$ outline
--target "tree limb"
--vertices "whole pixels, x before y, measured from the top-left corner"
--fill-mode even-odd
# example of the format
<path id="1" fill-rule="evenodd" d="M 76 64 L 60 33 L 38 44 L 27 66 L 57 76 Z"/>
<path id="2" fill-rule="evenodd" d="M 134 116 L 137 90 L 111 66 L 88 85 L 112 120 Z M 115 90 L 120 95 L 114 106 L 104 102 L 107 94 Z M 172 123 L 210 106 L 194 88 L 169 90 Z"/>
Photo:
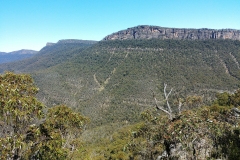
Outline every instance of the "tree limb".
<path id="1" fill-rule="evenodd" d="M 155 96 L 155 92 L 154 94 L 153 90 L 151 90 L 153 93 L 153 97 L 155 101 L 156 107 L 158 110 L 162 110 L 164 112 L 169 115 L 170 120 L 172 120 L 172 113 L 166 110 L 162 107 L 158 105 L 158 102 Z M 170 106 L 169 105 L 169 107 L 170 107 Z"/>
<path id="2" fill-rule="evenodd" d="M 168 101 L 168 98 L 171 93 L 173 88 L 172 87 L 170 91 L 167 95 L 166 90 L 167 84 L 164 83 L 164 93 L 166 101 L 168 108 L 169 111 L 172 115 L 172 111 L 170 105 Z"/>

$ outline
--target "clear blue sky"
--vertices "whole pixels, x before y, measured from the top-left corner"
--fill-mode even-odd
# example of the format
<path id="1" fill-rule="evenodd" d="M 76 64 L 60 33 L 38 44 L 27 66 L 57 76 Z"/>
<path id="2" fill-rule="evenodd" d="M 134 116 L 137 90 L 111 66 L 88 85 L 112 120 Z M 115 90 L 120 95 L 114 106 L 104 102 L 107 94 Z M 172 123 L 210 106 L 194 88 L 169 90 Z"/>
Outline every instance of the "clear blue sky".
<path id="1" fill-rule="evenodd" d="M 188 28 L 209 28 L 218 29 L 227 28 L 240 29 L 240 0 L 0 0 L 0 51 L 7 52 L 23 49 L 28 49 L 39 50 L 45 46 L 46 42 L 56 42 L 61 39 L 73 39 L 96 40 L 101 40 L 107 35 L 117 31 L 132 27 L 139 25 L 153 25 L 165 27 Z"/>

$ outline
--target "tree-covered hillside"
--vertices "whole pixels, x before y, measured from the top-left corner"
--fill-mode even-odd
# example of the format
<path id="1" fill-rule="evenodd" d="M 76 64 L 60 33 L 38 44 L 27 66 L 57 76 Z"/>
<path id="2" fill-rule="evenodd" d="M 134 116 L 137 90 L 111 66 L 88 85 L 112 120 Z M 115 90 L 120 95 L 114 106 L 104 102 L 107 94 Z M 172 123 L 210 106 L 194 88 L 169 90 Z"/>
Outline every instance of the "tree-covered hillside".
<path id="1" fill-rule="evenodd" d="M 65 103 L 79 110 L 83 113 L 91 118 L 94 125 L 105 123 L 121 121 L 135 122 L 140 118 L 139 113 L 144 110 L 150 107 L 154 104 L 154 100 L 152 96 L 152 90 L 160 101 L 164 99 L 162 94 L 163 83 L 167 83 L 173 90 L 170 99 L 178 98 L 197 95 L 201 96 L 204 102 L 210 101 L 215 92 L 227 91 L 232 92 L 239 87 L 240 71 L 239 73 L 240 51 L 240 42 L 231 40 L 207 40 L 203 41 L 193 40 L 166 40 L 152 39 L 150 40 L 102 41 L 94 45 L 83 49 L 78 45 L 73 45 L 72 47 L 61 45 L 48 48 L 42 48 L 45 52 L 39 60 L 29 64 L 25 60 L 24 65 L 17 67 L 23 71 L 31 73 L 40 89 L 38 96 L 45 104 L 56 104 Z M 10 66 L 6 69 L 15 70 L 14 66 Z M 49 55 L 55 55 L 51 58 L 46 58 L 43 62 L 42 58 L 47 57 L 52 57 Z M 173 106 L 175 101 L 170 101 Z"/>
<path id="2" fill-rule="evenodd" d="M 60 42 L 50 46 L 46 46 L 41 49 L 37 54 L 28 59 L 20 60 L 15 62 L 3 64 L 0 64 L 0 70 L 2 73 L 6 70 L 11 70 L 17 72 L 30 72 L 39 70 L 51 67 L 66 61 L 71 58 L 76 54 L 77 54 L 86 48 L 97 42 L 88 43 L 90 42 L 82 43 L 63 43 L 61 40 Z"/>
<path id="3" fill-rule="evenodd" d="M 43 48 L 37 55 L 27 60 L 0 66 L 1 70 L 14 70 L 18 72 L 28 72 L 33 76 L 35 84 L 29 75 L 19 75 L 8 72 L 0 76 L 1 85 L 0 134 L 0 156 L 4 159 L 98 159 L 136 159 L 140 160 L 149 159 L 239 159 L 239 120 L 240 112 L 239 108 L 240 102 L 239 97 L 240 63 L 240 42 L 229 40 L 212 40 L 200 41 L 178 40 L 164 40 L 153 39 L 145 40 L 103 41 L 91 45 L 69 44 L 57 44 Z M 90 118 L 91 122 L 88 128 L 84 125 L 90 120 L 74 111 L 79 111 Z M 36 100 L 35 96 L 38 90 L 34 84 L 40 88 Z M 45 105 L 52 108 L 45 110 Z M 72 107 L 71 109 L 61 104 Z"/>

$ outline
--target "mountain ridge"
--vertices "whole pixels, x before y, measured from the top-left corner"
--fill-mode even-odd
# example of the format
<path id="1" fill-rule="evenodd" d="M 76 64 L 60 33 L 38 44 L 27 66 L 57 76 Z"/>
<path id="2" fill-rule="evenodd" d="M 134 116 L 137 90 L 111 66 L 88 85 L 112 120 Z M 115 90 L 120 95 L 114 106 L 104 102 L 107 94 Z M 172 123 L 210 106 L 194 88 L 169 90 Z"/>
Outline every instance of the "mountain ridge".
<path id="1" fill-rule="evenodd" d="M 65 44 L 74 43 L 77 44 L 75 43 L 88 44 L 93 44 L 98 42 L 99 41 L 92 40 L 88 40 L 74 39 L 62 39 L 57 42 L 58 43 L 48 42 L 46 44 L 46 46 L 51 46 L 57 44 Z"/>
<path id="2" fill-rule="evenodd" d="M 22 49 L 20 50 L 8 52 L 0 52 L 0 55 L 5 54 L 36 54 L 38 51 L 26 49 Z"/>
<path id="3" fill-rule="evenodd" d="M 223 39 L 240 40 L 240 30 L 232 29 L 214 29 L 202 28 L 198 29 L 184 28 L 170 28 L 157 26 L 145 25 L 140 25 L 138 26 L 119 31 L 111 34 L 102 39 L 104 40 L 102 41 L 109 40 L 116 40 L 137 39 L 150 39 L 154 38 L 161 39 L 174 39 L 179 40 L 184 39 L 197 40 L 218 39 Z"/>
<path id="4" fill-rule="evenodd" d="M 39 52 L 37 51 L 25 49 L 23 49 L 19 50 L 10 52 L 0 52 L 0 63 L 4 63 L 13 62 L 21 60 L 32 57 L 33 56 Z"/>

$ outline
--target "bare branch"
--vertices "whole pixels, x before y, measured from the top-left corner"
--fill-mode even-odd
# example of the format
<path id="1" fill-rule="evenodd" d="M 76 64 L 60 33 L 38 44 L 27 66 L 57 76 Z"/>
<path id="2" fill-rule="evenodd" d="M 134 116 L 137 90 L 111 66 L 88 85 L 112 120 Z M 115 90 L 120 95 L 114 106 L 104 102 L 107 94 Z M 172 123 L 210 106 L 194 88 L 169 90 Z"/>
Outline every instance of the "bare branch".
<path id="1" fill-rule="evenodd" d="M 181 99 L 178 100 L 179 104 L 178 107 L 179 115 L 181 113 L 181 109 L 182 105 Z"/>
<path id="2" fill-rule="evenodd" d="M 171 93 L 173 88 L 172 87 L 170 91 L 167 95 L 166 92 L 166 90 L 167 84 L 164 83 L 164 94 L 166 99 L 168 99 L 168 98 Z"/>
<path id="3" fill-rule="evenodd" d="M 158 102 L 155 96 L 155 92 L 154 94 L 153 90 L 151 90 L 153 93 L 153 97 L 155 101 L 156 107 L 158 110 L 162 110 L 164 112 L 169 115 L 170 120 L 172 120 L 172 113 L 166 110 L 162 107 L 158 105 Z"/>
<path id="4" fill-rule="evenodd" d="M 168 98 L 172 91 L 172 88 L 168 94 L 167 95 L 166 90 L 167 84 L 164 83 L 164 93 L 167 105 L 169 111 L 172 115 L 172 111 L 169 103 L 168 100 Z"/>
<path id="5" fill-rule="evenodd" d="M 154 94 L 153 90 L 150 91 L 152 91 L 154 100 L 155 100 L 156 106 L 157 109 L 162 111 L 169 115 L 169 119 L 172 120 L 173 120 L 174 116 L 172 112 L 172 109 L 169 103 L 168 98 L 170 95 L 173 89 L 172 87 L 171 89 L 167 94 L 166 88 L 167 90 L 167 84 L 164 83 L 164 92 L 165 100 L 167 105 L 167 109 L 166 110 L 163 106 L 159 106 L 158 103 L 157 98 L 156 100 L 155 93 Z M 178 103 L 178 111 L 180 115 L 181 113 L 181 109 L 183 105 L 186 102 L 183 102 L 183 100 L 181 98 L 177 97 Z"/>

